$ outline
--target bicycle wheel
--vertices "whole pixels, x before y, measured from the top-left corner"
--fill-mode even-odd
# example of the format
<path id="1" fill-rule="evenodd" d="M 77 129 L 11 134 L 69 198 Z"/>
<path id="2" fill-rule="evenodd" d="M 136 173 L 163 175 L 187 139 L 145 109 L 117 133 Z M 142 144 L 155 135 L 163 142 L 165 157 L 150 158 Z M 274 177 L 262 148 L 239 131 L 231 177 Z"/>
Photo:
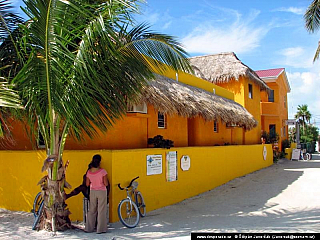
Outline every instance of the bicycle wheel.
<path id="1" fill-rule="evenodd" d="M 43 201 L 42 195 L 40 191 L 36 196 L 33 203 L 33 207 L 32 211 L 34 215 L 34 217 L 37 217 L 38 215 L 41 204 Z"/>
<path id="2" fill-rule="evenodd" d="M 32 230 L 36 230 L 38 224 L 41 218 L 44 206 L 44 202 L 42 201 L 39 208 L 38 213 L 38 214 L 35 218 L 32 228 Z"/>
<path id="3" fill-rule="evenodd" d="M 131 201 L 128 199 L 124 199 L 119 203 L 118 208 L 118 214 L 119 218 L 123 225 L 124 225 L 129 228 L 133 228 L 136 227 L 139 222 L 140 217 L 139 215 L 139 211 L 136 205 L 133 201 Z"/>
<path id="4" fill-rule="evenodd" d="M 135 201 L 137 206 L 139 210 L 140 215 L 141 217 L 145 217 L 146 215 L 146 207 L 143 196 L 142 196 L 141 192 L 137 191 L 137 193 L 135 195 Z"/>
<path id="5" fill-rule="evenodd" d="M 308 153 L 306 153 L 306 160 L 311 160 L 312 158 L 312 154 Z"/>

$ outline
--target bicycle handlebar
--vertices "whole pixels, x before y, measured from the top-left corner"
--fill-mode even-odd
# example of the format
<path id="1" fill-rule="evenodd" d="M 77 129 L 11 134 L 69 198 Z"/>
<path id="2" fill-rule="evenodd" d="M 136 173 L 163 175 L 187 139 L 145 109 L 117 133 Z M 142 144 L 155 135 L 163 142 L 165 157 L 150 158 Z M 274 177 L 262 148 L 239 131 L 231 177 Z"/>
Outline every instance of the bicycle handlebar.
<path id="1" fill-rule="evenodd" d="M 130 188 L 133 182 L 134 181 L 139 178 L 139 176 L 131 180 L 130 184 L 126 187 L 126 188 Z M 122 188 L 120 185 L 120 183 L 117 185 L 120 190 L 124 190 L 125 188 Z"/>

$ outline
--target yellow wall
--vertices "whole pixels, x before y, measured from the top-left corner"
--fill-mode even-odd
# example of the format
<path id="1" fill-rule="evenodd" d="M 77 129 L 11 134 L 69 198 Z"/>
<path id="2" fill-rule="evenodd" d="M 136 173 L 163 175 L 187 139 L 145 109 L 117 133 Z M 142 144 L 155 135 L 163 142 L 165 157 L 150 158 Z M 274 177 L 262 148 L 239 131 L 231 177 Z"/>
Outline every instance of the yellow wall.
<path id="1" fill-rule="evenodd" d="M 179 72 L 178 75 L 178 81 L 188 85 L 203 89 L 209 92 L 213 93 L 213 88 L 216 95 L 232 100 L 234 100 L 234 96 L 233 92 L 229 91 L 225 88 L 221 87 L 217 85 L 202 79 L 190 74 L 183 72 Z M 161 74 L 169 78 L 176 80 L 176 73 L 174 70 L 170 69 L 169 70 Z"/>
<path id="2" fill-rule="evenodd" d="M 273 161 L 271 145 L 249 145 L 247 146 L 192 147 L 184 148 L 173 148 L 169 151 L 177 151 L 178 159 L 178 180 L 174 182 L 166 182 L 166 173 L 165 154 L 170 150 L 164 149 L 107 150 L 95 151 L 65 151 L 63 157 L 64 161 L 71 160 L 66 175 L 67 180 L 74 188 L 81 184 L 83 174 L 87 171 L 87 166 L 94 154 L 102 154 L 102 167 L 107 170 L 111 186 L 110 201 L 110 218 L 111 222 L 118 221 L 117 212 L 117 206 L 120 200 L 125 197 L 125 193 L 117 188 L 118 183 L 124 185 L 128 184 L 130 179 L 140 175 L 139 188 L 144 197 L 148 211 L 176 203 L 190 197 L 209 190 L 236 178 L 257 170 L 271 165 Z M 33 199 L 40 189 L 36 184 L 42 176 L 40 170 L 45 156 L 44 151 L 0 151 L 0 208 L 5 208 L 11 210 L 28 211 L 32 209 Z M 163 157 L 162 174 L 146 176 L 146 156 L 160 153 Z M 82 194 L 71 198 L 66 201 L 71 212 L 71 220 L 82 220 Z M 183 155 L 188 155 L 191 159 L 191 167 L 189 171 L 182 171 L 180 167 L 180 160 Z M 267 159 L 263 161 L 263 146 L 267 147 L 268 152 Z"/>

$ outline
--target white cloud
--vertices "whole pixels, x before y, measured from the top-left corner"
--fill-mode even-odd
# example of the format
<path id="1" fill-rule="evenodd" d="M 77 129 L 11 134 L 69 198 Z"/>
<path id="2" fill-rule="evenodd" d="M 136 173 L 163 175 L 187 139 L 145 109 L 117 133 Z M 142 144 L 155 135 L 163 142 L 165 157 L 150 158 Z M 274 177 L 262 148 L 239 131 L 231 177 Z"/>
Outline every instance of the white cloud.
<path id="1" fill-rule="evenodd" d="M 303 8 L 292 7 L 288 7 L 288 8 L 283 7 L 281 8 L 275 9 L 274 11 L 288 12 L 299 15 L 303 15 L 304 14 L 306 10 Z"/>
<path id="2" fill-rule="evenodd" d="M 288 66 L 296 68 L 311 68 L 313 65 L 313 54 L 312 50 L 307 50 L 304 48 L 299 46 L 297 47 L 293 47 L 284 49 L 279 52 L 280 57 L 276 60 L 275 59 L 275 64 L 285 66 L 283 65 Z"/>
<path id="3" fill-rule="evenodd" d="M 166 22 L 162 28 L 164 30 L 169 28 L 172 23 L 172 21 L 167 21 L 169 22 Z"/>
<path id="4" fill-rule="evenodd" d="M 242 19 L 242 16 L 239 14 L 234 14 L 236 17 L 235 21 L 231 24 L 225 24 L 213 25 L 212 23 L 208 22 L 199 25 L 191 31 L 192 32 L 182 39 L 182 42 L 188 52 L 192 53 L 205 54 L 211 54 L 221 52 L 228 52 L 232 51 L 238 53 L 243 53 L 248 52 L 258 47 L 260 44 L 261 39 L 265 36 L 269 29 L 265 26 L 255 27 L 250 25 L 259 14 L 259 11 L 254 11 L 250 13 L 247 19 Z"/>
<path id="5" fill-rule="evenodd" d="M 145 21 L 152 25 L 156 24 L 159 20 L 159 15 L 158 13 L 154 13 L 152 14 L 146 14 L 146 16 Z"/>
<path id="6" fill-rule="evenodd" d="M 313 116 L 317 115 L 320 111 L 320 74 L 318 70 L 318 66 L 315 66 L 309 70 L 311 71 L 297 72 L 292 72 L 294 73 L 286 72 L 291 86 L 291 93 L 288 94 L 289 112 L 289 118 L 293 118 L 293 117 L 297 110 L 298 105 L 307 104 L 309 110 Z"/>

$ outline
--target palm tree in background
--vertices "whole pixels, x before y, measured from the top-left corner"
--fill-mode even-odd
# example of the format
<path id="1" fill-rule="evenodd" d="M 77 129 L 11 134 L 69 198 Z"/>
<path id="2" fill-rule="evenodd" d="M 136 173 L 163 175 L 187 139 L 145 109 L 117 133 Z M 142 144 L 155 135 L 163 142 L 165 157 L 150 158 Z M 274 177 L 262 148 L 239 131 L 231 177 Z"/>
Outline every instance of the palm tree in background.
<path id="1" fill-rule="evenodd" d="M 307 30 L 311 33 L 313 33 L 320 28 L 320 0 L 313 0 L 309 7 L 308 8 L 304 16 L 305 22 L 305 26 Z M 319 58 L 320 50 L 320 40 L 318 44 L 318 45 L 313 61 L 315 61 Z"/>
<path id="2" fill-rule="evenodd" d="M 21 108 L 19 96 L 13 88 L 12 84 L 9 84 L 10 75 L 8 70 L 14 65 L 13 59 L 17 59 L 19 53 L 16 42 L 16 37 L 14 33 L 15 29 L 17 28 L 18 24 L 22 23 L 22 19 L 20 17 L 13 13 L 13 8 L 7 0 L 0 0 L 0 42 L 1 46 L 10 46 L 10 54 L 2 55 L 0 49 L 0 57 L 1 63 L 0 72 L 2 73 L 0 76 L 0 138 L 5 138 L 5 141 L 11 141 L 10 136 L 9 128 L 6 122 L 6 116 L 8 116 L 7 108 Z"/>
<path id="3" fill-rule="evenodd" d="M 306 122 L 308 122 L 310 123 L 311 118 L 311 114 L 308 109 L 308 106 L 306 105 L 298 105 L 297 110 L 298 110 L 294 117 L 299 120 L 300 124 L 302 124 L 303 128 L 304 133 L 305 131 L 305 126 Z"/>
<path id="4" fill-rule="evenodd" d="M 20 55 L 23 60 L 19 66 L 21 68 L 12 81 L 19 92 L 25 108 L 21 117 L 27 120 L 32 138 L 38 139 L 39 131 L 44 139 L 47 155 L 42 170 L 46 170 L 48 174 L 40 182 L 43 192 L 45 211 L 39 227 L 53 231 L 65 229 L 70 226 L 69 211 L 65 208 L 64 197 L 64 187 L 69 186 L 65 180 L 65 167 L 62 160 L 62 156 L 67 136 L 82 140 L 84 133 L 93 138 L 96 134 L 96 128 L 105 133 L 126 111 L 128 101 L 135 101 L 145 83 L 153 78 L 153 67 L 163 72 L 169 67 L 177 70 L 192 71 L 187 58 L 187 54 L 178 42 L 172 36 L 152 32 L 146 24 L 132 26 L 132 15 L 138 11 L 139 0 L 94 0 L 25 0 L 25 12 L 29 19 L 21 28 Z"/>

